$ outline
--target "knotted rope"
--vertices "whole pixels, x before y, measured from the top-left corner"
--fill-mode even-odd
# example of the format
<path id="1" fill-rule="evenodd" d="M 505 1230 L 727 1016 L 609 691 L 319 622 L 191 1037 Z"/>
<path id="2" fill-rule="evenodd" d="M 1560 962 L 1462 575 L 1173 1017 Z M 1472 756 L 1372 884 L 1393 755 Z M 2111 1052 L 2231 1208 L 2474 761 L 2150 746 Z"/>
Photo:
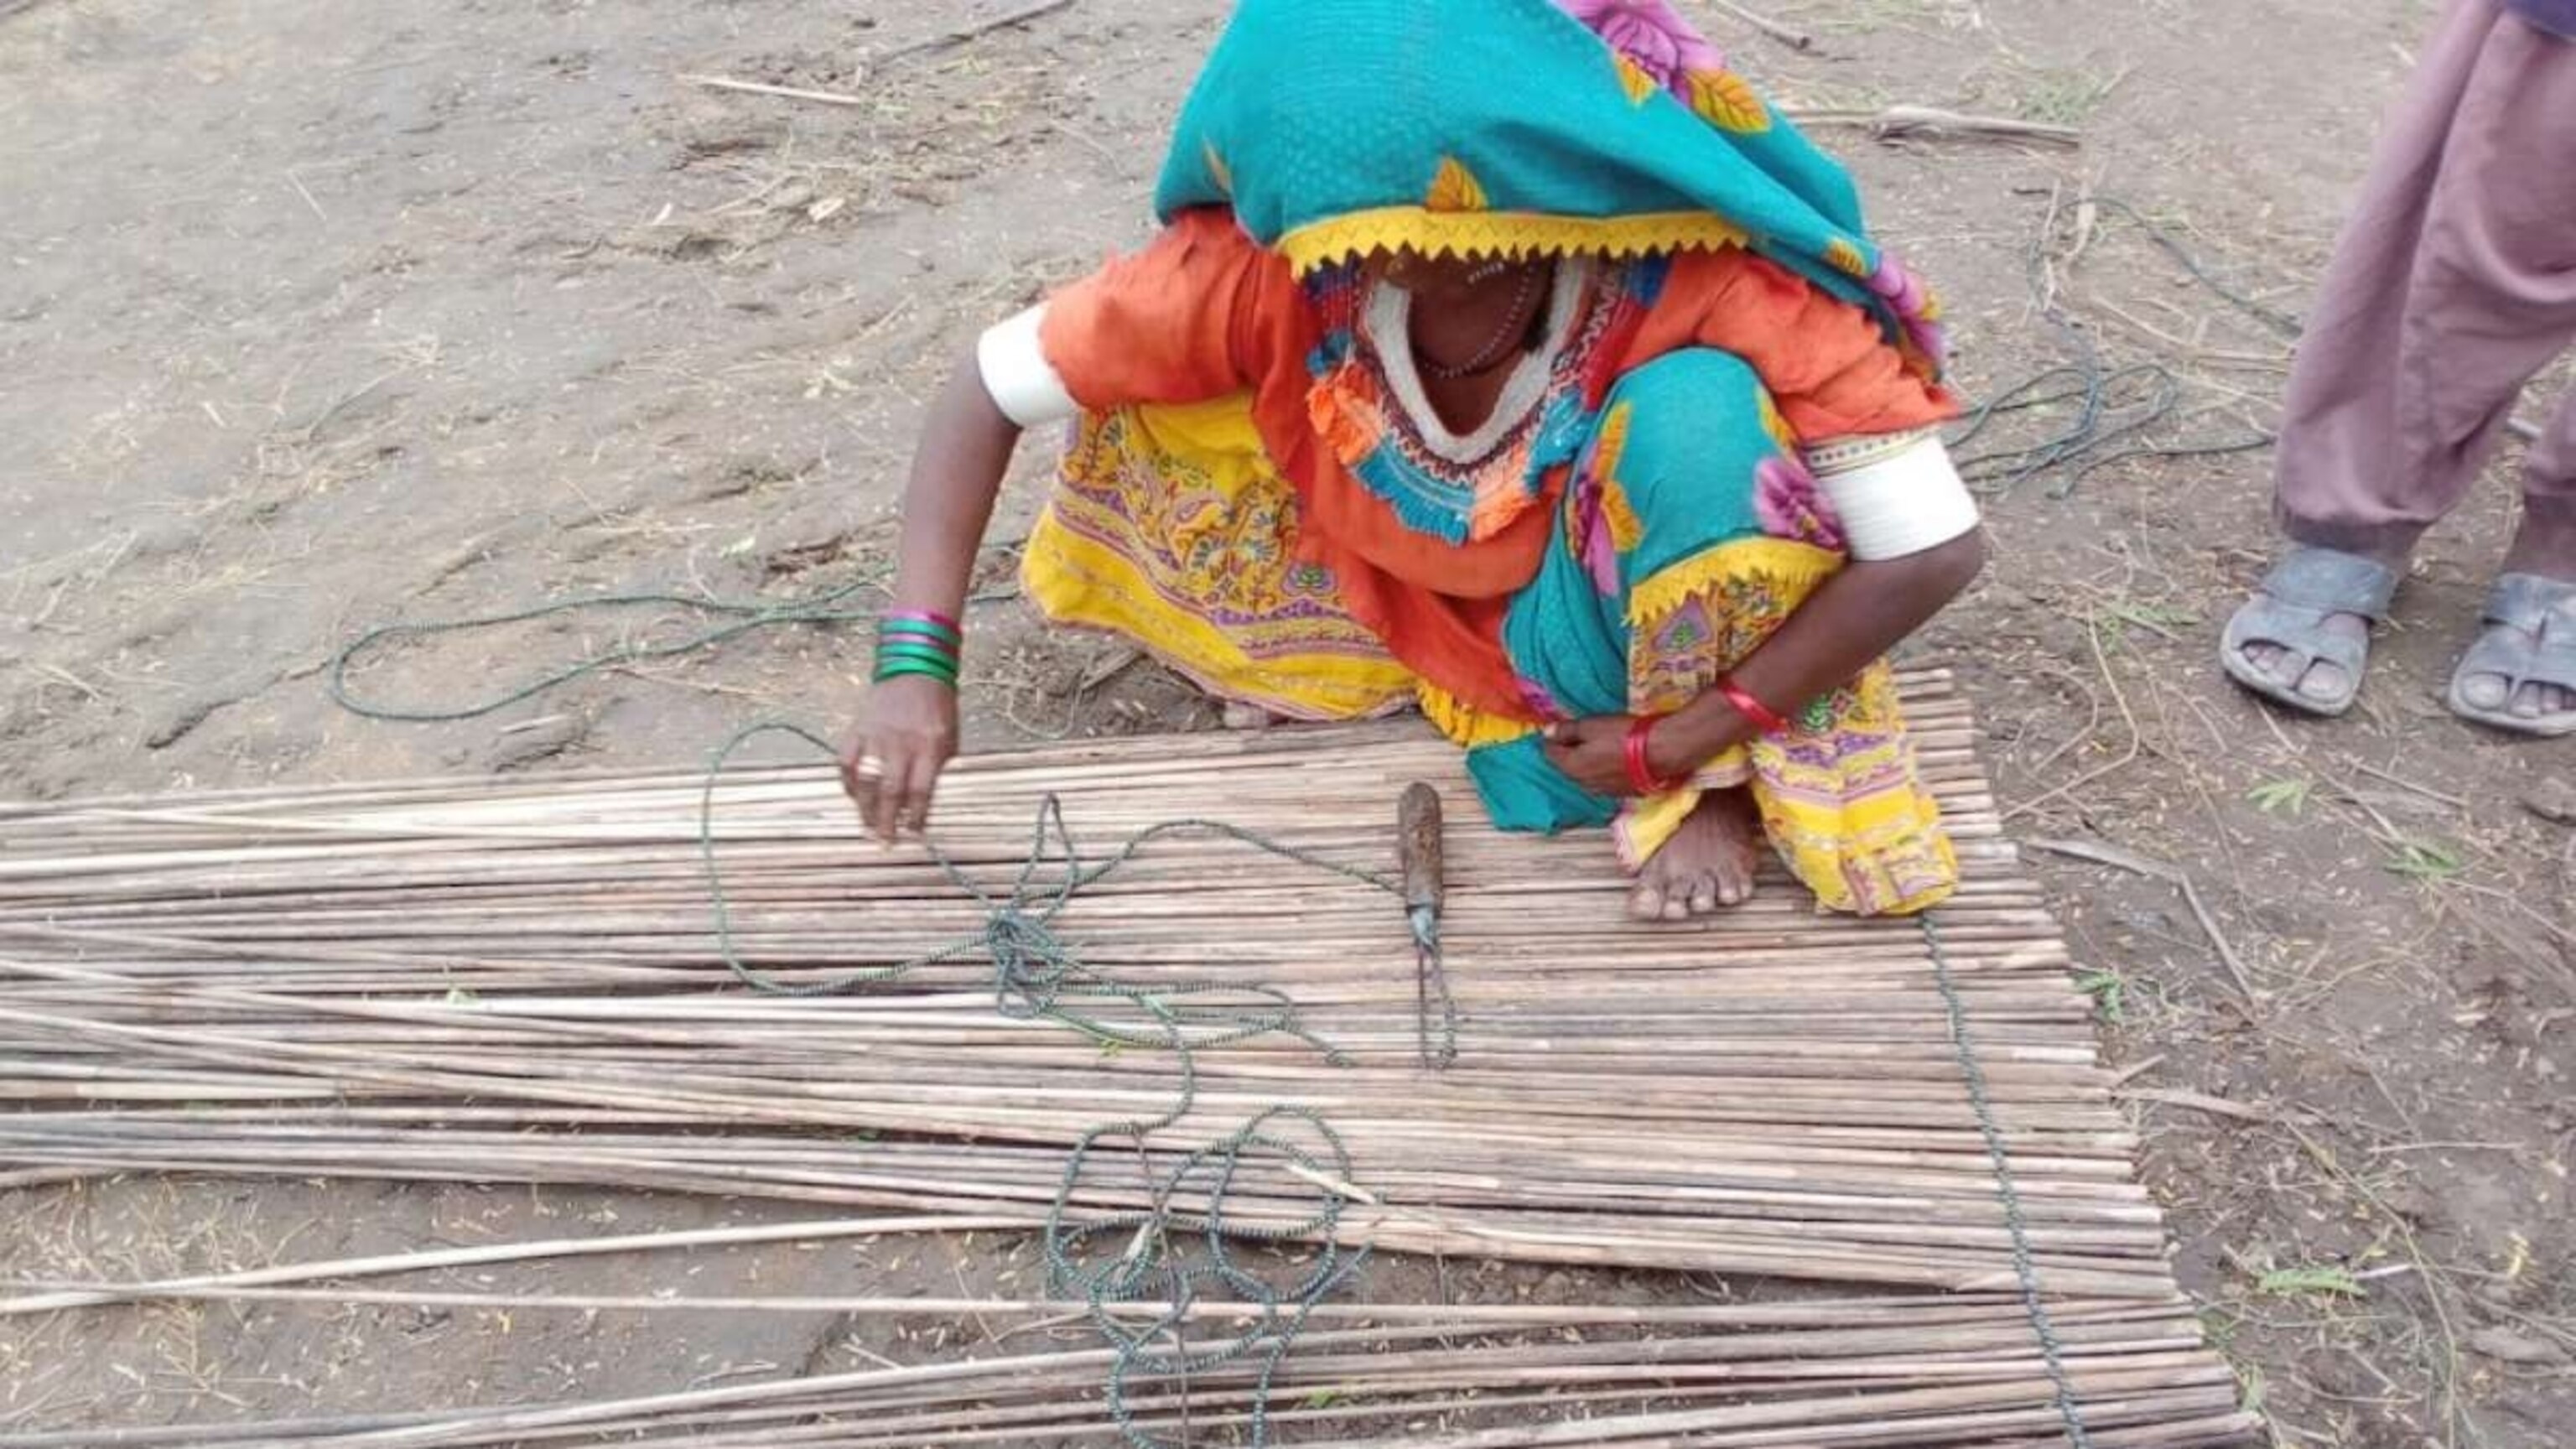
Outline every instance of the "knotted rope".
<path id="1" fill-rule="evenodd" d="M 1369 1256 L 1336 1243 L 1353 1169 L 1346 1146 L 1321 1115 L 1292 1104 L 1275 1105 L 1157 1176 L 1145 1158 L 1149 1139 L 1186 1119 L 1198 1098 L 1197 1052 L 1276 1034 L 1304 1042 L 1335 1067 L 1349 1064 L 1343 1054 L 1303 1024 L 1294 1001 L 1273 988 L 1203 980 L 1150 986 L 1120 979 L 1086 965 L 1056 927 L 1078 896 L 1124 869 L 1157 840 L 1194 837 L 1235 843 L 1402 900 L 1402 882 L 1221 822 L 1185 818 L 1142 829 L 1097 864 L 1086 860 L 1065 822 L 1061 799 L 1049 794 L 1038 808 L 1028 853 L 1006 892 L 986 889 L 933 845 L 932 861 L 986 916 L 978 930 L 906 961 L 811 982 L 783 982 L 743 960 L 719 863 L 714 814 L 718 788 L 731 758 L 755 739 L 784 734 L 837 758 L 831 743 L 800 726 L 772 723 L 743 730 L 716 752 L 701 794 L 699 836 L 720 953 L 733 976 L 757 992 L 800 999 L 843 994 L 904 978 L 927 967 L 980 960 L 989 966 L 997 1011 L 1011 1020 L 1053 1021 L 1110 1047 L 1169 1050 L 1181 1079 L 1170 1107 L 1157 1115 L 1099 1124 L 1078 1135 L 1045 1221 L 1042 1246 L 1052 1295 L 1082 1302 L 1117 1356 L 1107 1385 L 1111 1412 L 1134 1449 L 1163 1449 L 1136 1420 L 1132 1397 L 1136 1384 L 1178 1380 L 1241 1362 L 1256 1366 L 1250 1443 L 1267 1445 L 1272 1378 L 1317 1305 L 1335 1293 Z M 1145 1208 L 1076 1220 L 1073 1206 L 1097 1154 L 1124 1146 L 1148 1174 L 1150 1197 Z M 1318 1202 L 1312 1214 L 1294 1223 L 1256 1227 L 1230 1220 L 1229 1206 L 1245 1173 L 1266 1168 L 1295 1178 Z M 1224 1343 L 1192 1348 L 1184 1331 L 1195 1304 L 1208 1294 L 1258 1307 L 1251 1325 Z M 1242 1254 L 1300 1239 L 1323 1244 L 1309 1268 L 1283 1288 L 1244 1265 Z M 1440 1054 L 1454 1056 L 1457 1027 L 1453 1012 L 1442 1020 Z M 1105 1018 L 1120 1003 L 1144 1019 L 1130 1025 Z M 1148 1302 L 1163 1310 L 1144 1317 L 1117 1309 Z"/>

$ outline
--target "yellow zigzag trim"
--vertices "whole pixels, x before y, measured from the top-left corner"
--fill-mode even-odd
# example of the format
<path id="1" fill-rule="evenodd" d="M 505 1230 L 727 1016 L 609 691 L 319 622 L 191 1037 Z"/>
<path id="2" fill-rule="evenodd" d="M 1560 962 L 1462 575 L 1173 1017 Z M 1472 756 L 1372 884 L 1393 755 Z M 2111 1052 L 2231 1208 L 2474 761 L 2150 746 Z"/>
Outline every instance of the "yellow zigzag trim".
<path id="1" fill-rule="evenodd" d="M 1583 254 L 1622 257 L 1690 250 L 1716 250 L 1748 244 L 1747 231 L 1707 212 L 1676 212 L 1601 219 L 1518 212 L 1441 212 L 1410 206 L 1362 211 L 1301 227 L 1282 238 L 1277 247 L 1301 276 L 1330 265 L 1383 252 L 1410 251 L 1424 256 L 1477 258 Z"/>
<path id="2" fill-rule="evenodd" d="M 1424 681 L 1418 685 L 1418 699 L 1426 719 L 1447 738 L 1461 749 L 1510 744 L 1537 732 L 1536 727 L 1523 722 L 1483 713 L 1433 684 Z"/>
<path id="3" fill-rule="evenodd" d="M 1842 560 L 1830 551 L 1806 543 L 1767 537 L 1734 539 L 1669 565 L 1631 590 L 1627 617 L 1632 628 L 1647 629 L 1661 624 L 1696 595 L 1711 591 L 1731 580 L 1753 577 L 1767 578 L 1791 596 L 1801 598 L 1842 566 Z"/>

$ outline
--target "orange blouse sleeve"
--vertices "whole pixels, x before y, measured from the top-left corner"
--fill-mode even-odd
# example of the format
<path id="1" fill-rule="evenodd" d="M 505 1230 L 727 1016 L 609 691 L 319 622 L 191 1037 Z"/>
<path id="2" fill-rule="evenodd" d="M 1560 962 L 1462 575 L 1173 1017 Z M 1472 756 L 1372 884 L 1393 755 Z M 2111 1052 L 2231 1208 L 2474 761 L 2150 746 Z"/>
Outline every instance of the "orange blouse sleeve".
<path id="1" fill-rule="evenodd" d="M 1948 391 L 1911 369 L 1869 312 L 1832 296 L 1783 267 L 1743 251 L 1681 255 L 1635 344 L 1632 360 L 1638 362 L 1688 347 L 1712 347 L 1743 357 L 1763 379 L 1793 431 L 1808 442 L 1901 432 L 1935 425 L 1955 417 L 1960 408 Z"/>
<path id="2" fill-rule="evenodd" d="M 1285 262 L 1246 237 L 1223 209 L 1184 213 L 1141 251 L 1115 261 L 1050 298 L 1040 330 L 1040 347 L 1071 397 L 1088 412 L 1142 404 L 1182 404 L 1220 399 L 1254 385 L 1267 329 L 1292 297 L 1296 285 Z"/>

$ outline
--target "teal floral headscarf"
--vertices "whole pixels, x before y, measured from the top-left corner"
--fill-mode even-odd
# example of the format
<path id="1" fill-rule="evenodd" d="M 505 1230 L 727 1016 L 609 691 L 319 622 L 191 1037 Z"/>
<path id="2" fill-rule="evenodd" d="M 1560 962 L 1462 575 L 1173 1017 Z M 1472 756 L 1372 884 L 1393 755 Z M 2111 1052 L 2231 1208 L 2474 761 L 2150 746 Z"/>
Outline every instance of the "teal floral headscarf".
<path id="1" fill-rule="evenodd" d="M 1618 256 L 1744 245 L 1849 301 L 1871 307 L 1926 372 L 1937 371 L 1945 350 L 1937 303 L 1900 263 L 1869 239 L 1850 175 L 1811 143 L 1664 0 L 1243 0 L 1185 105 L 1155 199 L 1164 218 L 1195 207 L 1228 206 L 1248 233 L 1307 272 L 1382 250 L 1465 256 L 1589 253 Z"/>

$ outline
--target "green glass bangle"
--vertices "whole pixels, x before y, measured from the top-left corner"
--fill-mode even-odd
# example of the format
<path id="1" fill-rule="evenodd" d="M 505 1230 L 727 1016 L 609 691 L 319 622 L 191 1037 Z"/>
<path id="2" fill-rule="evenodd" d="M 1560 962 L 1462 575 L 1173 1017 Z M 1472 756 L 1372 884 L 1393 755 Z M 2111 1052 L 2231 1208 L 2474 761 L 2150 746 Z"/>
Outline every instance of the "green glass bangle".
<path id="1" fill-rule="evenodd" d="M 879 622 L 878 633 L 880 638 L 917 637 L 937 640 L 954 646 L 962 645 L 962 632 L 946 625 L 918 620 L 890 620 Z"/>
<path id="2" fill-rule="evenodd" d="M 902 677 L 929 677 L 955 688 L 959 682 L 959 676 L 955 670 L 927 660 L 889 660 L 880 664 L 875 672 L 874 681 L 881 684 Z"/>
<path id="3" fill-rule="evenodd" d="M 961 662 L 961 657 L 956 650 L 920 641 L 887 641 L 880 644 L 876 656 L 881 659 L 892 657 L 935 659 L 955 665 Z"/>
<path id="4" fill-rule="evenodd" d="M 958 671 L 934 660 L 879 660 L 876 664 L 876 677 L 881 684 L 896 676 L 927 676 L 958 684 Z"/>

